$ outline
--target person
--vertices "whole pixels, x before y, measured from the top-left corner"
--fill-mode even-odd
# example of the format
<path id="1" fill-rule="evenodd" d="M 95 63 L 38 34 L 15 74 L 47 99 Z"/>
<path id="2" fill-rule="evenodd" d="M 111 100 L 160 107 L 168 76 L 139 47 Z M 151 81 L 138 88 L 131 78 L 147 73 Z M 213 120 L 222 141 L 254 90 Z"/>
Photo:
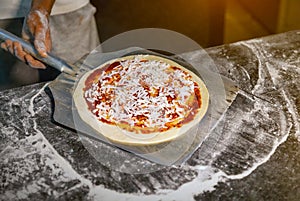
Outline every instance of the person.
<path id="1" fill-rule="evenodd" d="M 97 29 L 94 17 L 96 10 L 90 3 L 89 0 L 17 0 L 13 1 L 7 0 L 0 0 L 0 27 L 21 37 L 25 40 L 32 43 L 42 57 L 46 57 L 50 51 L 57 56 L 71 63 L 73 63 L 91 51 L 99 45 L 99 41 Z M 54 79 L 60 73 L 53 68 L 46 67 L 43 63 L 35 59 L 23 49 L 19 43 L 7 40 L 1 43 L 1 47 L 4 51 L 0 52 L 0 85 L 4 88 L 8 88 L 36 82 Z M 17 61 L 17 57 L 21 62 Z"/>

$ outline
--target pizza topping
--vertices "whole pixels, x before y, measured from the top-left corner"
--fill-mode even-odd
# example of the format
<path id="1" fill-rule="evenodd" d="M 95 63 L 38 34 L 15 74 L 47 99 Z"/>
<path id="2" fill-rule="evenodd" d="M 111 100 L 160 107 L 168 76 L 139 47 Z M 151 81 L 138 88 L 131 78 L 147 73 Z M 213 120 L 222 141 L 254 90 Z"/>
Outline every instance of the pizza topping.
<path id="1" fill-rule="evenodd" d="M 147 60 L 142 54 L 133 58 L 114 62 L 106 67 L 97 76 L 92 78 L 94 82 L 87 81 L 84 96 L 93 114 L 102 122 L 117 125 L 126 124 L 131 128 L 127 128 L 131 131 L 133 127 L 137 127 L 142 128 L 141 132 L 146 133 L 156 128 L 161 129 L 158 131 L 165 131 L 173 127 L 181 127 L 184 119 L 188 119 L 192 120 L 201 105 L 201 98 L 198 84 L 192 80 L 192 76 L 180 68 L 158 60 Z"/>

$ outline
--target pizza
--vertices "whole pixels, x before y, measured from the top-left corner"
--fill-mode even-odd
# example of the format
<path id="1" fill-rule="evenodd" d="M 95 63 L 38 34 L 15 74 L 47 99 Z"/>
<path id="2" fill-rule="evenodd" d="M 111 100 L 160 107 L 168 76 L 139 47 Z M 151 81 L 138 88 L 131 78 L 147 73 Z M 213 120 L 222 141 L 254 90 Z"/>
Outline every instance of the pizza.
<path id="1" fill-rule="evenodd" d="M 76 108 L 81 119 L 109 140 L 115 142 L 123 144 L 140 145 L 148 145 L 155 144 L 172 140 L 185 133 L 194 126 L 198 124 L 206 112 L 208 107 L 209 97 L 208 91 L 202 80 L 195 74 L 173 61 L 159 56 L 149 55 L 133 55 L 111 60 L 86 73 L 80 78 L 74 91 L 73 98 Z"/>

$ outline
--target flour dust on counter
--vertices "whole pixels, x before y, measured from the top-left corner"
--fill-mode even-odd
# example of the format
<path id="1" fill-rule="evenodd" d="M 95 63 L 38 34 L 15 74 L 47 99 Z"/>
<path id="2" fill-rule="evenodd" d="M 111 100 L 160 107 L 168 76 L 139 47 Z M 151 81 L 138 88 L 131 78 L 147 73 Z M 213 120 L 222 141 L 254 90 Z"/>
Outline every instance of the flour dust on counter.
<path id="1" fill-rule="evenodd" d="M 61 198 L 68 198 L 68 193 L 74 195 L 81 196 L 87 199 L 101 199 L 106 200 L 110 198 L 114 198 L 120 200 L 162 200 L 193 200 L 194 195 L 207 191 L 213 191 L 215 186 L 221 181 L 225 181 L 231 178 L 239 178 L 249 175 L 245 169 L 252 170 L 251 167 L 255 167 L 261 163 L 257 162 L 240 168 L 243 161 L 229 161 L 229 157 L 222 161 L 223 155 L 234 154 L 222 151 L 228 147 L 235 147 L 229 142 L 236 138 L 236 128 L 243 127 L 248 124 L 254 124 L 250 120 L 260 115 L 262 108 L 261 106 L 264 102 L 249 99 L 246 95 L 240 94 L 220 124 L 214 131 L 203 145 L 186 166 L 169 168 L 147 175 L 140 175 L 134 176 L 106 170 L 99 170 L 106 167 L 101 167 L 96 161 L 82 161 L 79 157 L 80 144 L 74 134 L 66 134 L 63 130 L 61 131 L 65 138 L 60 138 L 58 133 L 44 132 L 51 130 L 44 121 L 49 121 L 49 119 L 40 121 L 40 118 L 44 112 L 50 113 L 45 99 L 47 98 L 43 90 L 45 85 L 39 91 L 32 91 L 25 97 L 18 97 L 7 103 L 4 115 L 16 117 L 10 114 L 18 110 L 24 115 L 11 120 L 10 122 L 28 122 L 19 126 L 20 130 L 25 129 L 25 138 L 21 141 L 15 138 L 15 147 L 11 150 L 10 145 L 5 148 L 10 152 L 1 155 L 7 159 L 3 168 L 7 170 L 12 168 L 9 162 L 20 161 L 25 158 L 12 172 L 7 172 L 1 176 L 7 180 L 7 185 L 17 183 L 23 180 L 27 181 L 25 186 L 17 189 L 13 188 L 5 191 L 4 198 L 26 199 L 42 191 L 47 192 L 48 196 L 56 199 Z M 42 176 L 33 172 L 39 172 L 38 170 L 41 164 L 45 165 L 43 171 L 49 172 Z M 244 102 L 249 102 L 253 104 L 247 108 L 243 108 Z M 209 147 L 217 143 L 212 141 L 221 141 L 224 143 L 214 147 Z M 112 176 L 111 184 L 104 183 L 102 182 Z M 236 127 L 231 127 L 229 120 L 236 122 Z M 221 133 L 234 133 L 234 134 L 220 138 L 223 134 Z M 79 151 L 74 150 L 68 153 L 68 150 L 73 149 L 77 147 Z M 226 163 L 230 165 L 231 169 L 226 169 Z M 16 176 L 11 177 L 13 172 L 18 172 Z M 236 166 L 235 172 L 231 172 L 233 166 Z M 240 115 L 246 116 L 243 119 L 239 119 Z M 210 157 L 207 152 L 215 153 Z M 256 114 L 252 109 L 256 107 Z M 9 133 L 6 129 L 2 133 Z M 268 123 L 273 124 L 270 118 Z M 269 108 L 265 113 L 271 112 Z M 271 149 L 272 143 L 267 147 Z M 237 139 L 235 143 L 238 148 Z M 261 119 L 258 119 L 257 126 Z M 266 150 L 267 154 L 271 150 Z M 21 132 L 17 134 L 22 136 Z M 62 150 L 68 144 L 69 146 Z M 248 157 L 247 161 L 251 161 Z"/>
<path id="2" fill-rule="evenodd" d="M 11 99 L 4 93 L 1 99 L 6 103 L 1 106 L 1 117 L 6 118 L 6 122 L 1 119 L 2 124 L 1 127 L 1 148 L 0 152 L 1 164 L 1 170 L 0 177 L 2 182 L 0 196 L 1 200 L 19 200 L 26 199 L 41 200 L 47 195 L 54 198 L 57 198 L 69 192 L 73 193 L 77 192 L 81 193 L 87 191 L 89 182 L 73 170 L 69 163 L 59 155 L 43 134 L 36 114 L 47 111 L 46 105 L 43 96 L 39 96 L 43 91 L 44 87 L 36 92 L 36 90 L 26 91 L 24 96 L 18 96 L 19 92 L 22 88 L 17 91 L 11 91 L 17 96 Z M 31 107 L 33 102 L 39 102 L 42 104 L 34 111 Z"/>
<path id="3" fill-rule="evenodd" d="M 51 120 L 52 108 L 52 101 L 44 84 L 39 84 L 0 92 L 0 173 L 0 200 L 144 200 L 203 200 L 215 198 L 221 200 L 239 200 L 251 197 L 257 200 L 264 198 L 275 198 L 280 194 L 280 198 L 292 197 L 291 193 L 297 193 L 297 186 L 291 186 L 286 183 L 280 183 L 281 179 L 297 183 L 299 169 L 294 169 L 293 164 L 297 165 L 297 160 L 292 155 L 299 156 L 297 149 L 299 143 L 291 139 L 299 137 L 299 101 L 300 81 L 299 62 L 300 35 L 293 32 L 264 39 L 258 39 L 212 48 L 207 50 L 220 70 L 221 74 L 233 80 L 240 87 L 240 92 L 224 116 L 200 147 L 184 165 L 170 167 L 147 174 L 132 175 L 114 171 L 96 161 L 83 146 L 76 132 L 67 129 L 56 124 Z M 283 189 L 286 184 L 289 188 L 283 195 L 279 189 Z M 266 182 L 276 177 L 279 173 L 287 176 Z M 294 147 L 291 153 L 283 152 L 289 150 L 292 142 Z M 264 190 L 269 188 L 270 195 L 266 195 Z M 276 163 L 279 157 L 282 163 Z M 294 175 L 290 176 L 285 171 Z"/>

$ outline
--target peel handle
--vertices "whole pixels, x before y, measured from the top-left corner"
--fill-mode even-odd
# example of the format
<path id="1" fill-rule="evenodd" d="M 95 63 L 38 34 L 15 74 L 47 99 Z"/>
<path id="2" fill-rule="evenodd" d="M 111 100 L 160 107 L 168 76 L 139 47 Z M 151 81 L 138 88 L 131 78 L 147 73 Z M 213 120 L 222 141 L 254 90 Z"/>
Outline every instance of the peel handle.
<path id="1" fill-rule="evenodd" d="M 68 63 L 62 59 L 57 57 L 54 55 L 50 53 L 47 53 L 47 55 L 49 56 L 45 57 L 40 56 L 36 49 L 35 50 L 34 46 L 24 40 L 5 30 L 0 28 L 0 39 L 4 41 L 7 40 L 15 41 L 20 43 L 24 50 L 27 52 L 35 58 L 44 63 L 49 65 L 49 66 L 53 67 L 62 72 L 64 72 L 71 75 L 75 75 L 76 74 L 74 70 L 72 70 L 76 68 L 73 65 Z"/>

